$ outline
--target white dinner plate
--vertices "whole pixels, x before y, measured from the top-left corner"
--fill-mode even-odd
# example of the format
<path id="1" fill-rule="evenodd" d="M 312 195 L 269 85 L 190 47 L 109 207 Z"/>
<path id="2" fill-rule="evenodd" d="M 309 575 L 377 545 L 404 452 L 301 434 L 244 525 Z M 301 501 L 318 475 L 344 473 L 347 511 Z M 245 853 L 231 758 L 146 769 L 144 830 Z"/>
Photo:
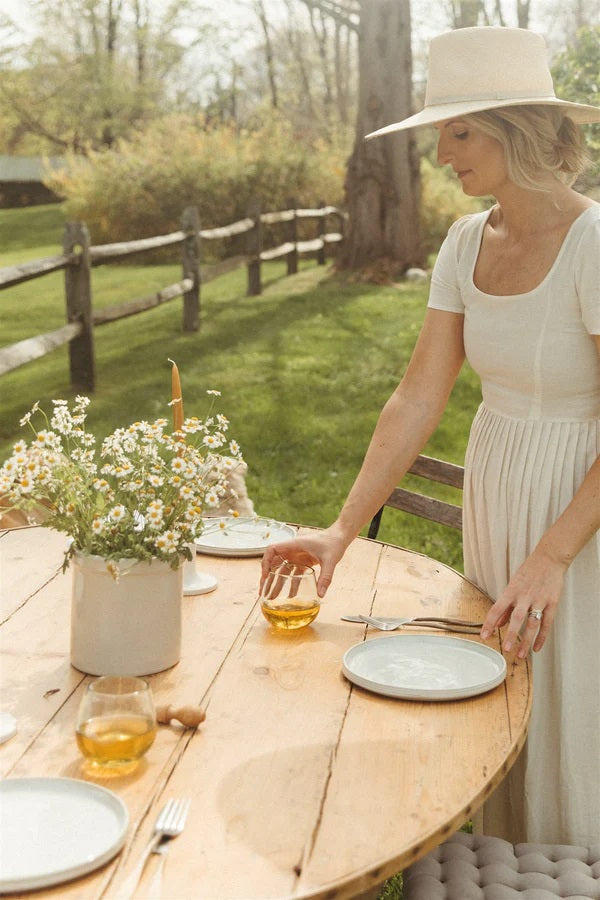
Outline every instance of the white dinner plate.
<path id="1" fill-rule="evenodd" d="M 238 557 L 262 556 L 266 548 L 271 544 L 289 540 L 296 537 L 296 529 L 286 524 L 264 517 L 236 517 L 225 517 L 206 519 L 203 533 L 195 541 L 197 552 L 210 555 Z"/>
<path id="2" fill-rule="evenodd" d="M 128 811 L 121 799 L 109 790 L 91 783 L 68 778 L 35 777 L 31 778 L 11 778 L 0 781 L 0 893 L 15 892 L 54 885 L 85 874 L 109 861 L 123 846 L 129 820 Z"/>
<path id="3" fill-rule="evenodd" d="M 500 684 L 506 678 L 506 663 L 502 655 L 493 649 L 475 641 L 438 635 L 411 634 L 374 638 L 351 647 L 343 656 L 343 673 L 350 681 L 371 691 L 391 697 L 419 700 L 449 700 L 466 698 L 488 691 Z"/>
<path id="4" fill-rule="evenodd" d="M 6 711 L 2 711 L 0 714 L 0 744 L 4 743 L 16 734 L 17 728 L 17 720 L 12 714 Z"/>

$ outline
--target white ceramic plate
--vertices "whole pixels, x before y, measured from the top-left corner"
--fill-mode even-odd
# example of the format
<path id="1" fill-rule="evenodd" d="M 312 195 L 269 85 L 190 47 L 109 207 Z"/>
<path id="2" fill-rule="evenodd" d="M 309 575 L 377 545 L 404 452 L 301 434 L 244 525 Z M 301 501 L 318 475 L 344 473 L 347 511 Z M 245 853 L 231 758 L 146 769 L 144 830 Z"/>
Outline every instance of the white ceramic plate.
<path id="1" fill-rule="evenodd" d="M 483 644 L 470 640 L 439 635 L 425 635 L 415 634 L 374 638 L 351 647 L 343 656 L 343 672 L 348 679 L 361 687 L 386 696 L 418 700 L 449 700 L 466 698 L 488 691 L 500 684 L 506 678 L 506 662 L 501 654 Z"/>
<path id="2" fill-rule="evenodd" d="M 200 537 L 195 540 L 197 552 L 210 555 L 240 557 L 262 556 L 266 548 L 271 544 L 289 540 L 296 536 L 296 529 L 286 524 L 265 517 L 222 517 L 205 519 L 205 529 Z"/>
<path id="3" fill-rule="evenodd" d="M 114 793 L 94 784 L 69 778 L 40 778 L 10 778 L 0 782 L 0 892 L 16 892 L 54 885 L 85 874 L 109 861 L 123 846 L 129 820 L 127 808 Z"/>
<path id="4" fill-rule="evenodd" d="M 4 712 L 0 712 L 0 744 L 5 742 L 16 734 L 17 726 L 17 720 L 11 713 L 3 711 Z"/>

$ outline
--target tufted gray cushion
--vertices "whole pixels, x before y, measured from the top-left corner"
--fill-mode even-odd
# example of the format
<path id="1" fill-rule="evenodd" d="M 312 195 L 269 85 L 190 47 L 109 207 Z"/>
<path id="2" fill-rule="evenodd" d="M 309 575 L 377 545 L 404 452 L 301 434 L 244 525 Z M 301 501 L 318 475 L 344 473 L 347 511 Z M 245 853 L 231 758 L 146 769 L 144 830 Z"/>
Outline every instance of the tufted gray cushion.
<path id="1" fill-rule="evenodd" d="M 499 838 L 471 835 L 459 832 L 421 860 L 404 871 L 404 900 L 553 900 L 558 897 L 573 900 L 600 900 L 600 844 L 591 848 L 545 844 L 511 844 Z"/>

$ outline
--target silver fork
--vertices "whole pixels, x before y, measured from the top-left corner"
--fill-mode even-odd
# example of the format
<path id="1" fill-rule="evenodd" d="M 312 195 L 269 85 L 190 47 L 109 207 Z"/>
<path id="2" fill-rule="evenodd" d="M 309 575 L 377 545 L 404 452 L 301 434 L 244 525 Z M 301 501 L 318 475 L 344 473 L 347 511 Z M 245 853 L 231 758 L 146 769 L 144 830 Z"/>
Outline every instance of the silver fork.
<path id="1" fill-rule="evenodd" d="M 465 620 L 441 617 L 388 618 L 360 615 L 356 616 L 341 616 L 345 621 L 363 622 L 383 631 L 393 631 L 405 626 L 425 627 L 458 633 L 476 633 L 481 627 L 483 623 L 472 622 Z"/>
<path id="2" fill-rule="evenodd" d="M 165 861 L 165 857 L 168 851 L 169 845 L 169 837 L 165 840 L 161 840 L 157 846 L 153 849 L 152 853 L 159 855 L 159 860 L 146 894 L 145 900 L 161 900 L 162 896 L 162 890 L 163 870 Z"/>
<path id="3" fill-rule="evenodd" d="M 128 877 L 118 891 L 117 900 L 131 900 L 135 893 L 147 861 L 151 853 L 156 851 L 163 839 L 171 839 L 180 834 L 183 830 L 191 802 L 190 798 L 177 800 L 170 799 L 160 813 L 155 823 L 152 836 L 143 851 L 140 859 Z"/>

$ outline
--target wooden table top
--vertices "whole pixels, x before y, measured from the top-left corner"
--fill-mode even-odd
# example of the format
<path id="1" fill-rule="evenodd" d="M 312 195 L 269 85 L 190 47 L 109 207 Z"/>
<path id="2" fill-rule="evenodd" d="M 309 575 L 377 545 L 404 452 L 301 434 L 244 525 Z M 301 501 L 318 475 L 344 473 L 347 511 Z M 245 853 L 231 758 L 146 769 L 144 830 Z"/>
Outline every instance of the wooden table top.
<path id="1" fill-rule="evenodd" d="M 198 569 L 217 575 L 219 587 L 210 594 L 184 597 L 184 633 L 181 663 L 150 678 L 156 704 L 200 704 L 206 708 L 207 720 L 194 732 L 175 723 L 160 727 L 156 741 L 133 774 L 104 779 L 86 773 L 73 736 L 77 709 L 89 678 L 69 664 L 70 575 L 60 572 L 66 538 L 47 529 L 37 527 L 0 532 L 0 635 L 2 696 L 0 709 L 12 712 L 18 721 L 18 734 L 0 747 L 1 777 L 60 776 L 92 780 L 118 793 L 129 809 L 130 825 L 124 850 L 111 862 L 83 878 L 37 892 L 35 897 L 113 898 L 138 859 L 158 813 L 169 797 L 192 796 L 192 804 L 185 831 L 171 843 L 164 867 L 163 898 L 215 900 L 354 896 L 387 878 L 426 853 L 463 824 L 509 769 L 524 741 L 531 703 L 529 662 L 509 663 L 506 681 L 488 693 L 466 700 L 429 703 L 390 699 L 353 686 L 341 673 L 343 652 L 363 639 L 378 640 L 385 633 L 339 620 L 346 613 L 450 615 L 482 620 L 490 600 L 455 571 L 420 554 L 360 538 L 349 547 L 314 625 L 292 633 L 275 632 L 265 621 L 256 600 L 261 560 L 197 556 Z M 151 857 L 135 897 L 145 897 L 158 857 Z"/>

